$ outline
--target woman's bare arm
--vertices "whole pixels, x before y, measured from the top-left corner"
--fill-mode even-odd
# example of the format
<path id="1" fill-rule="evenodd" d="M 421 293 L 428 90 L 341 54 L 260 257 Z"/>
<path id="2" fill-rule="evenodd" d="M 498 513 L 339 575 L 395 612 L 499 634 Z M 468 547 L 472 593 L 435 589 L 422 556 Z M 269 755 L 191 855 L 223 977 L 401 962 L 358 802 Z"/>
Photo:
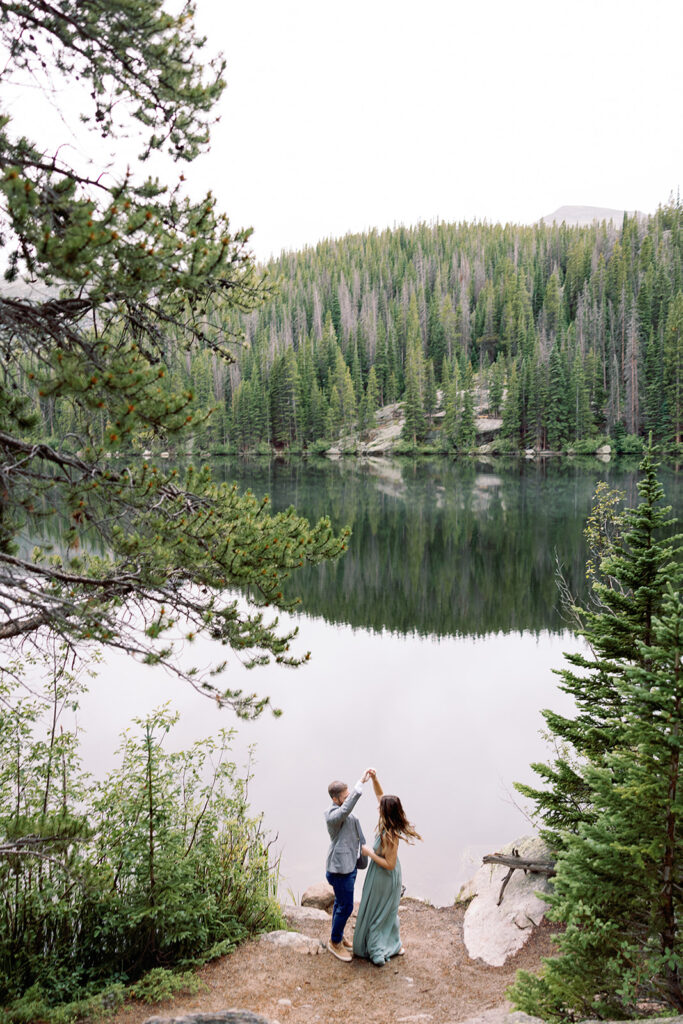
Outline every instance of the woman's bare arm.
<path id="1" fill-rule="evenodd" d="M 388 871 L 393 871 L 396 865 L 398 848 L 398 838 L 393 839 L 385 834 L 383 842 L 384 851 L 384 855 L 376 853 L 372 848 L 366 845 L 362 847 L 361 852 L 372 859 L 379 866 Z"/>
<path id="2" fill-rule="evenodd" d="M 376 796 L 379 801 L 383 794 L 383 790 L 374 772 L 371 775 L 373 787 Z"/>

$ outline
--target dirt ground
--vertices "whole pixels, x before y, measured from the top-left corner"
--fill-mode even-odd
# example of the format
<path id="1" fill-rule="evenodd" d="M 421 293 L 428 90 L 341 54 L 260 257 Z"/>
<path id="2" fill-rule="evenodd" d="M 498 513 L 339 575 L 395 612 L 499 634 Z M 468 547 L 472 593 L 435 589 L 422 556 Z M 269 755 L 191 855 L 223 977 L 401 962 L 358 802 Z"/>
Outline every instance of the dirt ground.
<path id="1" fill-rule="evenodd" d="M 357 958 L 350 964 L 341 962 L 322 948 L 319 955 L 311 955 L 253 940 L 232 954 L 206 966 L 199 973 L 208 990 L 201 994 L 151 1006 L 136 1003 L 127 1005 L 113 1018 L 116 1024 L 141 1024 L 150 1017 L 179 1016 L 186 1013 L 242 1008 L 252 1010 L 279 1024 L 398 1024 L 403 1021 L 424 1024 L 453 1024 L 505 1003 L 505 991 L 519 968 L 536 970 L 542 956 L 552 954 L 551 927 L 544 923 L 535 932 L 525 947 L 503 967 L 495 968 L 469 959 L 463 940 L 464 906 L 436 908 L 406 897 L 400 908 L 401 936 L 407 954 L 379 967 Z M 312 920 L 299 928 L 303 933 L 324 941 L 329 937 L 329 923 Z"/>

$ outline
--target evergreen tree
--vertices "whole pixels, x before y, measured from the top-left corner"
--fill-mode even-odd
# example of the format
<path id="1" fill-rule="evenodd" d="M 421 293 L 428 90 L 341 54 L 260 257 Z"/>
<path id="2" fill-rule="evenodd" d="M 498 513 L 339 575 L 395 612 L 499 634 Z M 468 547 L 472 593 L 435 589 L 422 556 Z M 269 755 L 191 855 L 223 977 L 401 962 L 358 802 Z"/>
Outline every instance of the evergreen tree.
<path id="1" fill-rule="evenodd" d="M 557 739 L 560 753 L 552 765 L 534 764 L 533 768 L 548 787 L 542 790 L 518 784 L 518 790 L 535 801 L 546 839 L 554 850 L 561 850 L 583 822 L 595 820 L 586 771 L 603 763 L 606 754 L 621 742 L 623 699 L 620 684 L 625 664 L 642 665 L 643 650 L 653 644 L 653 619 L 660 612 L 667 582 L 675 576 L 682 557 L 682 536 L 666 537 L 674 523 L 670 506 L 662 506 L 663 490 L 658 481 L 653 453 L 647 450 L 641 463 L 642 478 L 638 486 L 641 501 L 635 509 L 628 509 L 619 517 L 617 537 L 610 536 L 598 554 L 599 562 L 592 577 L 593 606 L 575 610 L 581 621 L 579 633 L 589 643 L 590 656 L 579 652 L 565 656 L 571 667 L 560 670 L 561 688 L 573 697 L 578 711 L 571 719 L 548 710 L 543 712 L 550 734 Z M 597 507 L 588 526 L 593 529 L 596 520 L 604 519 L 604 508 Z"/>
<path id="2" fill-rule="evenodd" d="M 669 433 L 672 440 L 679 445 L 683 440 L 683 292 L 678 292 L 671 304 L 664 334 L 664 367 L 666 386 L 667 409 L 669 421 Z"/>
<path id="3" fill-rule="evenodd" d="M 466 452 L 473 449 L 476 438 L 476 430 L 474 412 L 473 377 L 472 368 L 468 365 L 468 372 L 464 375 L 460 414 L 458 420 L 456 435 L 456 446 L 458 450 Z"/>
<path id="4" fill-rule="evenodd" d="M 305 440 L 312 441 L 326 437 L 326 427 L 328 410 L 324 394 L 319 387 L 316 379 L 314 379 L 311 390 L 310 399 L 310 434 Z"/>
<path id="5" fill-rule="evenodd" d="M 555 334 L 561 326 L 561 292 L 558 274 L 555 271 L 550 277 L 546 286 L 545 295 L 544 306 L 546 326 L 551 335 Z"/>
<path id="6" fill-rule="evenodd" d="M 57 4 L 2 3 L 0 38 L 5 53 L 0 82 L 43 89 L 54 106 L 63 95 L 82 118 L 74 132 L 91 130 L 114 145 L 118 136 L 137 134 L 143 154 L 130 171 L 78 165 L 85 144 L 43 152 L 8 115 L 0 118 L 0 217 L 8 252 L 6 278 L 29 280 L 56 292 L 43 300 L 5 292 L 0 297 L 0 473 L 4 482 L 0 531 L 0 642 L 5 646 L 60 638 L 76 654 L 92 644 L 132 652 L 149 665 L 162 663 L 243 715 L 257 714 L 268 702 L 235 690 L 217 690 L 215 678 L 224 664 L 201 672 L 176 660 L 168 631 L 181 621 L 190 638 L 202 632 L 237 650 L 247 664 L 300 662 L 287 654 L 290 636 L 265 623 L 261 606 L 293 607 L 283 595 L 283 581 L 307 559 L 315 562 L 341 552 L 343 544 L 324 519 L 313 529 L 292 510 L 269 517 L 266 503 L 212 482 L 209 468 L 166 471 L 145 461 L 109 462 L 107 454 L 128 450 L 148 435 L 186 447 L 199 432 L 209 413 L 186 380 L 197 346 L 231 361 L 235 324 L 264 298 L 264 288 L 248 249 L 249 230 L 232 232 L 212 193 L 194 201 L 186 194 L 183 174 L 170 184 L 145 175 L 145 160 L 158 150 L 179 161 L 193 161 L 208 145 L 215 105 L 224 87 L 222 58 L 201 65 L 191 3 L 174 16 L 154 0 L 117 5 L 66 0 Z M 62 519 L 62 554 L 38 550 L 26 557 L 16 543 L 24 532 L 41 535 L 35 510 L 49 507 Z M 42 402 L 68 414 L 74 431 L 47 444 Z M 229 591 L 244 593 L 246 600 L 235 602 Z"/>
<path id="7" fill-rule="evenodd" d="M 555 451 L 562 450 L 568 438 L 568 392 L 566 367 L 564 355 L 556 344 L 551 351 L 549 363 L 547 440 L 549 448 Z"/>
<path id="8" fill-rule="evenodd" d="M 503 408 L 501 436 L 516 444 L 521 444 L 520 390 L 516 363 L 513 363 L 508 377 L 506 394 Z"/>
<path id="9" fill-rule="evenodd" d="M 420 331 L 416 298 L 414 294 L 410 301 L 406 321 L 406 351 L 403 437 L 415 444 L 426 437 L 427 427 L 424 408 L 424 399 L 425 371 L 421 332 Z"/>
<path id="10" fill-rule="evenodd" d="M 340 433 L 352 429 L 356 421 L 356 402 L 355 391 L 350 371 L 340 350 L 337 349 L 333 379 L 333 391 L 336 387 L 339 401 L 338 413 L 339 417 L 338 425 Z"/>
<path id="11" fill-rule="evenodd" d="M 325 436 L 329 439 L 338 440 L 341 436 L 343 431 L 342 408 L 342 400 L 337 385 L 333 384 L 331 391 L 326 418 Z"/>
<path id="12" fill-rule="evenodd" d="M 588 385 L 585 378 L 584 363 L 578 350 L 572 359 L 569 380 L 568 408 L 569 412 L 569 432 L 571 439 L 578 440 L 590 436 L 591 430 L 591 414 Z"/>
<path id="13" fill-rule="evenodd" d="M 489 412 L 494 416 L 498 416 L 501 411 L 505 380 L 505 363 L 500 353 L 490 368 L 488 380 L 489 385 L 488 392 L 488 402 Z"/>
<path id="14" fill-rule="evenodd" d="M 620 727 L 600 762 L 586 769 L 585 780 L 593 816 L 569 839 L 556 867 L 550 917 L 566 926 L 557 938 L 560 956 L 546 961 L 542 977 L 521 973 L 510 994 L 517 1007 L 544 1019 L 560 1021 L 588 1017 L 602 1019 L 642 1016 L 643 1000 L 655 1012 L 683 1010 L 683 944 L 679 926 L 683 904 L 680 881 L 683 864 L 683 782 L 681 756 L 683 622 L 682 579 L 678 569 L 662 595 L 660 616 L 653 619 L 648 644 L 638 642 L 637 663 L 615 662 L 613 680 L 620 702 Z"/>
<path id="15" fill-rule="evenodd" d="M 393 400 L 386 397 L 388 393 L 388 379 L 389 373 L 386 342 L 386 330 L 383 322 L 379 322 L 377 336 L 377 343 L 375 357 L 375 361 L 373 365 L 376 375 L 378 391 L 378 401 L 379 405 L 387 404 Z"/>
<path id="16" fill-rule="evenodd" d="M 297 415 L 298 373 L 295 354 L 292 348 L 288 348 L 283 355 L 276 358 L 271 369 L 270 382 L 270 417 L 272 442 L 276 445 L 288 445 L 297 440 Z"/>
<path id="17" fill-rule="evenodd" d="M 534 358 L 531 363 L 529 375 L 529 394 L 527 412 L 527 427 L 528 441 L 540 450 L 545 449 L 547 443 L 546 430 L 547 419 L 548 387 L 547 367 L 538 358 Z"/>
<path id="18" fill-rule="evenodd" d="M 375 413 L 378 403 L 378 389 L 377 378 L 374 366 L 372 366 L 369 372 L 366 390 L 363 396 L 359 410 L 359 416 L 358 429 L 361 434 L 369 432 L 376 427 L 376 418 Z"/>
<path id="19" fill-rule="evenodd" d="M 442 431 L 443 447 L 447 450 L 455 449 L 457 444 L 457 434 L 460 411 L 459 370 L 456 363 L 452 374 L 448 374 L 448 380 L 444 387 L 444 397 L 443 401 L 444 413 L 442 424 Z"/>
<path id="20" fill-rule="evenodd" d="M 424 399 L 424 412 L 431 428 L 437 404 L 437 392 L 434 365 L 431 359 L 427 360 Z"/>
<path id="21" fill-rule="evenodd" d="M 446 354 L 447 345 L 446 336 L 442 314 L 442 302 L 440 294 L 435 290 L 429 303 L 428 326 L 428 340 L 427 351 L 433 365 L 436 379 L 441 381 L 442 375 L 442 367 Z"/>

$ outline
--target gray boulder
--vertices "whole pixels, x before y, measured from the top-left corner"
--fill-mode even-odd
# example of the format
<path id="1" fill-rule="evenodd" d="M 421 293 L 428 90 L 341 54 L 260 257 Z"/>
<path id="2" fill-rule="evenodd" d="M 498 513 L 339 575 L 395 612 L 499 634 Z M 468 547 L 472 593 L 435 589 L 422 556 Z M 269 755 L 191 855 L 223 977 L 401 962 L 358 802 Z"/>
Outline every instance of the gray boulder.
<path id="1" fill-rule="evenodd" d="M 324 921 L 329 924 L 330 920 L 330 916 L 326 911 L 310 906 L 286 906 L 282 908 L 282 914 L 289 925 L 294 928 L 298 928 L 312 922 Z"/>
<path id="2" fill-rule="evenodd" d="M 309 887 L 304 893 L 301 900 L 302 907 L 311 907 L 323 910 L 331 910 L 335 898 L 333 889 L 326 881 Z"/>
<path id="3" fill-rule="evenodd" d="M 502 901 L 498 907 L 502 883 L 509 871 L 505 865 L 485 864 L 477 873 L 467 889 L 475 894 L 466 911 L 464 921 L 464 940 L 469 956 L 473 959 L 480 959 L 493 966 L 500 966 L 526 944 L 536 926 L 540 925 L 549 905 L 536 892 L 550 892 L 552 883 L 543 875 L 515 870 L 506 887 Z M 527 836 L 513 842 L 498 852 L 511 855 L 514 849 L 523 858 L 539 862 L 550 862 L 552 858 L 545 844 L 537 837 Z"/>
<path id="4" fill-rule="evenodd" d="M 324 948 L 319 940 L 297 932 L 283 931 L 273 931 L 260 936 L 260 942 L 302 953 L 316 955 Z"/>

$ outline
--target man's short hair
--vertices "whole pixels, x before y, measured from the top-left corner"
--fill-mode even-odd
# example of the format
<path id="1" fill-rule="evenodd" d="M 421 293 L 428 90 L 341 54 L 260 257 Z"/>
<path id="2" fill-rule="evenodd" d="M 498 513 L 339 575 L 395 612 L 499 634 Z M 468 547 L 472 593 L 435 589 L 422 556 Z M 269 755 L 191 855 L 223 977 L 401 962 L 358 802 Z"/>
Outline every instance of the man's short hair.
<path id="1" fill-rule="evenodd" d="M 333 799 L 341 795 L 348 787 L 346 783 L 338 780 L 334 780 L 329 784 L 328 789 L 329 796 Z"/>

